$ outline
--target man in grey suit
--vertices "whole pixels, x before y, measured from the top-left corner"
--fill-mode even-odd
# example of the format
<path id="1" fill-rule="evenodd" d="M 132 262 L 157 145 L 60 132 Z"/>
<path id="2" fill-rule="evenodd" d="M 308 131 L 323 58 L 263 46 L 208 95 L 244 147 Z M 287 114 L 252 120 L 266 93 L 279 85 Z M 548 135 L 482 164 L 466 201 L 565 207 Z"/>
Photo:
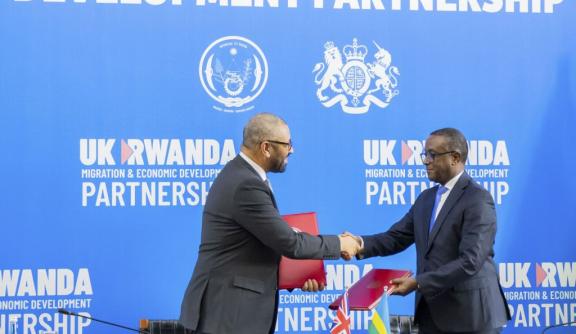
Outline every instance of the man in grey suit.
<path id="1" fill-rule="evenodd" d="M 464 170 L 468 152 L 466 140 L 461 132 L 451 127 L 432 132 L 426 141 L 425 150 L 422 157 L 429 179 L 440 184 L 422 192 L 406 215 L 385 233 L 356 238 L 363 248 L 357 258 L 391 255 L 403 251 L 415 242 L 417 257 L 417 276 L 393 280 L 396 294 L 405 295 L 416 290 L 415 320 L 419 325 L 420 333 L 430 334 L 439 333 L 499 333 L 510 316 L 507 304 L 499 282 L 495 264 L 493 247 L 496 233 L 496 217 L 493 199 L 489 193 L 475 182 Z"/>
<path id="2" fill-rule="evenodd" d="M 283 120 L 272 114 L 265 113 L 254 116 L 244 128 L 241 153 L 225 166 L 214 182 L 208 195 L 203 214 L 201 242 L 195 269 L 182 301 L 180 322 L 195 333 L 240 334 L 274 333 L 278 302 L 278 267 L 281 256 L 302 259 L 338 259 L 341 255 L 354 256 L 359 248 L 356 242 L 351 236 L 314 236 L 304 233 L 296 233 L 284 222 L 279 214 L 275 198 L 266 172 L 285 172 L 288 159 L 293 150 L 289 128 Z M 302 288 L 306 291 L 317 291 L 323 289 L 315 280 L 308 280 Z"/>

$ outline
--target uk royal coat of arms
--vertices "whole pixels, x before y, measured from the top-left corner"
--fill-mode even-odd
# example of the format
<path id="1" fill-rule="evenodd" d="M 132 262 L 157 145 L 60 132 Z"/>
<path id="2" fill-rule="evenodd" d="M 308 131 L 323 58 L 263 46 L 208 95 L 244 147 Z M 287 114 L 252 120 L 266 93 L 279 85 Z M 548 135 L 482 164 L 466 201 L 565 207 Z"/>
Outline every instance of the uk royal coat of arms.
<path id="1" fill-rule="evenodd" d="M 396 66 L 392 66 L 392 58 L 390 53 L 374 42 L 377 51 L 373 55 L 374 59 L 371 63 L 364 61 L 368 55 L 368 47 L 358 44 L 358 40 L 354 37 L 352 45 L 345 45 L 341 52 L 335 44 L 331 41 L 326 42 L 324 46 L 324 62 L 315 64 L 313 71 L 315 75 L 315 83 L 318 87 L 316 96 L 327 109 L 339 103 L 344 112 L 352 114 L 362 114 L 367 112 L 372 104 L 385 109 L 394 97 L 399 94 L 398 83 L 399 70 Z M 342 52 L 346 60 L 345 64 L 343 61 Z"/>

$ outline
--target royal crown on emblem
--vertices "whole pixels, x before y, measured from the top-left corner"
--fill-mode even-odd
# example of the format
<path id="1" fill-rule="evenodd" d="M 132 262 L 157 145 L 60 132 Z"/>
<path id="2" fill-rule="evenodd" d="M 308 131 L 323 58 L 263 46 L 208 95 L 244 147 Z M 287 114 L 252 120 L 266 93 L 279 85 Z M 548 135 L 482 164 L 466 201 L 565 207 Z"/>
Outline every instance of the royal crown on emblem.
<path id="1" fill-rule="evenodd" d="M 334 48 L 335 46 L 334 42 L 333 41 L 329 41 L 324 44 L 324 46 L 325 50 L 329 50 Z"/>
<path id="2" fill-rule="evenodd" d="M 355 37 L 353 40 L 353 44 L 351 45 L 345 45 L 343 49 L 343 52 L 347 60 L 347 61 L 356 60 L 364 61 L 364 59 L 369 51 L 365 45 L 358 45 L 357 39 Z"/>

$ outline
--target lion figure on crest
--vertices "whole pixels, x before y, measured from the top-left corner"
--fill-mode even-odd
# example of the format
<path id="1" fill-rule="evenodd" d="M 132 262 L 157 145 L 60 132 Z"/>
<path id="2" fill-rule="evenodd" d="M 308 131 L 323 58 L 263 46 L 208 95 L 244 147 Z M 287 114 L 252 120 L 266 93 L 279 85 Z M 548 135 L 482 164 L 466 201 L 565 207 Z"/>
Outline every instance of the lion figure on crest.
<path id="1" fill-rule="evenodd" d="M 315 78 L 315 83 L 320 86 L 317 90 L 317 96 L 320 101 L 324 101 L 328 99 L 328 97 L 323 95 L 323 91 L 329 87 L 335 92 L 339 93 L 343 91 L 335 85 L 344 78 L 340 70 L 343 66 L 342 56 L 338 48 L 334 46 L 333 42 L 327 42 L 325 45 L 324 58 L 326 65 L 323 63 L 317 63 L 313 69 L 313 73 L 316 73 Z M 321 80 L 319 77 L 323 72 Z"/>

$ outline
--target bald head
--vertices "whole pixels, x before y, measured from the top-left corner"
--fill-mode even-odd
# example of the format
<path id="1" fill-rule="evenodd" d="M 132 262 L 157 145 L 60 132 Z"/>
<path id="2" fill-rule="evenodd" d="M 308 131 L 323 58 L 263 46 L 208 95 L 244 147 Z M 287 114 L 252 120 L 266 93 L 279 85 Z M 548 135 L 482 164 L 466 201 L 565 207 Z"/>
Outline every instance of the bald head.
<path id="1" fill-rule="evenodd" d="M 265 140 L 272 140 L 277 139 L 279 131 L 288 126 L 285 121 L 276 115 L 269 113 L 261 113 L 252 117 L 245 126 L 243 132 L 243 146 L 244 146 L 252 150 L 256 149 L 261 142 Z"/>

